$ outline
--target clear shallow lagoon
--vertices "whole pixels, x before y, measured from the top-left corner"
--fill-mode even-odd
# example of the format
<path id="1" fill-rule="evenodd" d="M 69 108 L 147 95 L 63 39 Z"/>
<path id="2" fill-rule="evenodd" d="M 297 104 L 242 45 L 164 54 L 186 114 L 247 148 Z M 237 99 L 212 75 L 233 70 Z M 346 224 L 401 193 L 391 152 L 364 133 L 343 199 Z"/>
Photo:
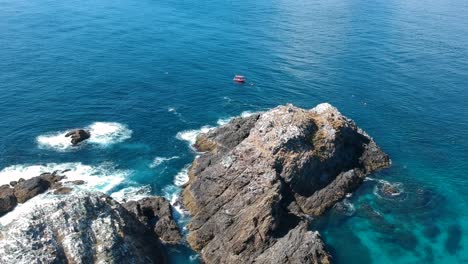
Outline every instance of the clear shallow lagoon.
<path id="1" fill-rule="evenodd" d="M 330 102 L 370 134 L 392 158 L 393 167 L 375 175 L 344 203 L 345 210 L 333 210 L 313 224 L 319 229 L 338 263 L 468 263 L 468 177 L 468 2 L 461 0 L 437 1 L 334 0 L 328 1 L 173 1 L 102 1 L 0 0 L 0 182 L 9 181 L 6 177 L 27 177 L 42 170 L 72 168 L 73 177 L 95 176 L 87 178 L 95 188 L 120 198 L 149 192 L 173 198 L 179 189 L 176 184 L 184 179 L 184 169 L 196 156 L 187 143 L 202 126 L 216 126 L 218 121 L 249 111 L 263 110 L 289 102 L 299 106 L 310 108 L 321 102 Z M 61 132 L 74 127 L 91 127 L 97 136 L 79 149 L 72 149 L 57 137 Z M 393 199 L 378 198 L 379 179 L 399 184 L 404 192 Z M 181 247 L 171 249 L 174 263 L 196 262 L 190 249 Z M 231 82 L 234 73 L 247 75 L 248 85 L 236 85 Z"/>

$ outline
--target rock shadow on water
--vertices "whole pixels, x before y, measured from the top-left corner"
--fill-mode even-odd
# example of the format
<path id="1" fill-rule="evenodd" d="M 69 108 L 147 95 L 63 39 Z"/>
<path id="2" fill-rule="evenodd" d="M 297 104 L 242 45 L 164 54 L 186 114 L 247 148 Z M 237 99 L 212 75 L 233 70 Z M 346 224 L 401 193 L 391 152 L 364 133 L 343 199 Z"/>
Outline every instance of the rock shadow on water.
<path id="1" fill-rule="evenodd" d="M 349 220 L 352 219 L 355 214 L 354 209 L 352 202 L 348 201 L 346 199 L 336 204 L 329 210 L 323 215 L 317 218 L 314 218 L 310 225 L 312 230 L 317 230 L 322 233 L 323 232 L 330 229 L 341 229 L 345 225 L 346 225 Z"/>
<path id="2" fill-rule="evenodd" d="M 366 219 L 370 224 L 375 231 L 382 234 L 389 235 L 393 234 L 397 229 L 397 226 L 391 223 L 387 220 L 385 218 L 382 214 L 375 210 L 373 208 L 369 203 L 363 203 L 358 209 L 356 213 L 357 216 Z"/>
<path id="3" fill-rule="evenodd" d="M 453 224 L 447 228 L 447 238 L 445 244 L 445 250 L 451 255 L 455 255 L 461 248 L 462 230 L 460 225 L 456 224 Z"/>
<path id="4" fill-rule="evenodd" d="M 373 209 L 371 205 L 365 202 L 358 210 L 357 215 L 368 220 L 372 227 L 380 236 L 380 240 L 392 245 L 394 245 L 401 249 L 412 252 L 415 252 L 419 242 L 416 236 L 410 230 L 405 228 L 401 226 L 398 226 L 388 221 L 384 216 L 384 215 Z M 397 250 L 395 254 L 400 254 L 399 251 L 401 250 Z"/>
<path id="5" fill-rule="evenodd" d="M 323 235 L 327 247 L 333 258 L 333 262 L 336 264 L 345 264 L 354 263 L 365 264 L 369 264 L 373 263 L 371 255 L 370 249 L 364 245 L 359 237 L 348 227 L 342 225 L 342 228 L 336 228 L 331 230 Z M 327 240 L 332 240 L 328 238 L 333 238 L 333 242 L 331 243 Z"/>
<path id="6" fill-rule="evenodd" d="M 393 234 L 389 235 L 382 236 L 382 240 L 390 244 L 393 244 L 407 251 L 412 252 L 416 252 L 417 247 L 419 243 L 419 242 L 416 236 L 409 230 L 396 230 Z"/>
<path id="7" fill-rule="evenodd" d="M 441 231 L 439 227 L 435 225 L 428 225 L 430 226 L 426 226 L 423 232 L 424 236 L 430 240 L 433 241 L 441 234 Z"/>
<path id="8" fill-rule="evenodd" d="M 425 263 L 434 263 L 434 255 L 433 250 L 430 246 L 426 246 L 424 249 L 425 256 L 424 259 Z"/>

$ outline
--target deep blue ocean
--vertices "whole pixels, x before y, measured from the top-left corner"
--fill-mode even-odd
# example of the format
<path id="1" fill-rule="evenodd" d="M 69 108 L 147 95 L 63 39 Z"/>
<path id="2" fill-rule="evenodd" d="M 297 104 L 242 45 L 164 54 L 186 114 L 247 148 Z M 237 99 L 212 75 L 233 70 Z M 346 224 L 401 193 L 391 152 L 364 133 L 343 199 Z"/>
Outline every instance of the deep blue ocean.
<path id="1" fill-rule="evenodd" d="M 174 202 L 186 175 L 186 169 L 196 155 L 189 143 L 200 130 L 225 122 L 231 117 L 288 103 L 310 109 L 320 102 L 329 102 L 367 131 L 391 157 L 393 164 L 391 168 L 372 175 L 357 192 L 341 203 L 342 210 L 334 209 L 313 223 L 311 228 L 320 230 L 337 263 L 468 263 L 468 2 L 464 0 L 385 0 L 273 1 L 173 0 L 92 0 L 0 0 L 0 184 L 15 178 L 36 176 L 38 172 L 69 168 L 69 178 L 84 178 L 90 187 L 106 192 L 117 199 L 128 199 L 149 194 L 163 195 Z M 63 132 L 76 126 L 92 130 L 92 139 L 75 149 L 62 139 Z M 198 263 L 196 255 L 185 246 L 170 248 L 172 263 Z M 400 196 L 382 197 L 379 193 L 383 184 L 391 184 L 400 190 Z M 232 79 L 235 74 L 245 74 L 248 83 L 242 85 L 233 84 Z M 176 210 L 182 227 L 189 217 Z"/>

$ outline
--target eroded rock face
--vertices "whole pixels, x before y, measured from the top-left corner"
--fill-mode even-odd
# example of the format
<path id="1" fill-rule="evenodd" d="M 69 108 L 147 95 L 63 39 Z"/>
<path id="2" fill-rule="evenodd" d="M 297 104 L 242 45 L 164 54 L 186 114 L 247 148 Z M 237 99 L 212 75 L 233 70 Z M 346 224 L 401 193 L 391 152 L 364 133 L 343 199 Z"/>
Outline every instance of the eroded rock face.
<path id="1" fill-rule="evenodd" d="M 318 216 L 358 187 L 366 175 L 378 169 L 387 167 L 390 163 L 389 159 L 368 135 L 329 104 L 321 104 L 310 110 L 304 110 L 290 105 L 280 106 L 269 111 L 244 118 L 236 118 L 228 124 L 198 136 L 195 147 L 205 152 L 195 160 L 189 172 L 189 182 L 183 191 L 183 201 L 193 216 L 189 224 L 188 242 L 201 256 L 206 263 L 329 263 L 331 260 L 318 234 L 307 230 L 309 216 Z"/>
<path id="2" fill-rule="evenodd" d="M 61 197 L 52 195 L 35 207 L 23 212 L 19 217 L 7 225 L 0 228 L 0 263 L 10 264 L 23 263 L 161 263 L 166 263 L 166 258 L 160 242 L 155 234 L 138 220 L 135 216 L 108 196 L 103 194 L 79 191 Z"/>
<path id="3" fill-rule="evenodd" d="M 83 129 L 76 129 L 69 132 L 64 136 L 69 137 L 71 137 L 71 142 L 74 146 L 85 140 L 90 138 L 90 132 Z"/>
<path id="4" fill-rule="evenodd" d="M 136 201 L 130 201 L 122 205 L 131 212 L 146 226 L 154 231 L 157 236 L 164 242 L 170 244 L 176 244 L 180 242 L 182 238 L 178 227 L 172 216 L 172 209 L 169 201 L 162 197 L 149 197 Z"/>

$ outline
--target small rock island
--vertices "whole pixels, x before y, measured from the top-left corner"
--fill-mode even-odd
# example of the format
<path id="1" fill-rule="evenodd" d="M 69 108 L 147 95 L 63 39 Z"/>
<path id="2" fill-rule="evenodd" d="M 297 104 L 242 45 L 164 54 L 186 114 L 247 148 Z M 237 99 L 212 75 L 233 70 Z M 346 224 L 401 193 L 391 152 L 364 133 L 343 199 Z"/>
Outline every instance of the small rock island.
<path id="1" fill-rule="evenodd" d="M 80 142 L 84 141 L 90 138 L 91 136 L 90 132 L 86 130 L 82 129 L 75 129 L 70 131 L 65 134 L 65 137 L 70 137 L 71 139 L 71 143 L 73 146 L 77 146 Z"/>
<path id="2" fill-rule="evenodd" d="M 310 220 L 321 215 L 328 209 L 359 187 L 366 175 L 390 165 L 390 159 L 376 144 L 373 139 L 331 105 L 322 103 L 309 111 L 290 105 L 280 106 L 268 111 L 233 119 L 229 123 L 199 135 L 194 146 L 200 152 L 189 170 L 189 180 L 182 193 L 182 203 L 191 215 L 186 240 L 191 247 L 198 252 L 203 263 L 265 263 L 333 263 L 332 259 L 318 232 L 310 229 Z M 77 188 L 83 181 L 67 182 L 63 171 L 50 173 L 0 186 L 0 216 L 9 213 L 21 204 L 21 212 L 17 218 L 0 228 L 0 263 L 167 263 L 167 247 L 185 241 L 172 217 L 172 206 L 162 197 L 150 197 L 121 204 L 106 195 Z M 40 201 L 31 206 L 24 207 L 39 195 L 46 195 L 47 202 Z M 88 135 L 77 132 L 71 135 L 76 144 Z"/>

